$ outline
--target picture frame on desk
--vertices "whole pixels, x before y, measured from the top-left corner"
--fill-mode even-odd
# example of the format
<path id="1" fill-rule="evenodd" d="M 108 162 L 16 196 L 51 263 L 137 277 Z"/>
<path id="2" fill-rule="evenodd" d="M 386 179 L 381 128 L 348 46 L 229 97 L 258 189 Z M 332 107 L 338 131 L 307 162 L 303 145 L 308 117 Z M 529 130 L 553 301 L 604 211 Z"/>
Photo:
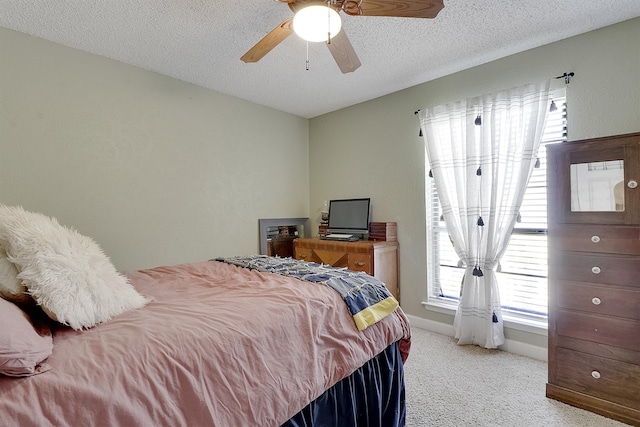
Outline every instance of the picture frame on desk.
<path id="1" fill-rule="evenodd" d="M 268 255 L 268 248 L 269 232 L 280 227 L 296 227 L 300 237 L 311 237 L 310 219 L 301 217 L 299 218 L 281 218 L 259 219 L 259 234 L 260 254 L 264 255 Z"/>

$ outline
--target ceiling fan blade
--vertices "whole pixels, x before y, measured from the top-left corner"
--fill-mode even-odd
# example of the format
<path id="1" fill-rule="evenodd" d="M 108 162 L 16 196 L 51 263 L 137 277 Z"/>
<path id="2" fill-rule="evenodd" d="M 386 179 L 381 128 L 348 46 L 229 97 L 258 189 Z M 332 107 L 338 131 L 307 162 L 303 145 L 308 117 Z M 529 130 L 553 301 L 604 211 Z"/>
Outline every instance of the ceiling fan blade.
<path id="1" fill-rule="evenodd" d="M 355 71 L 356 69 L 360 67 L 361 63 L 351 43 L 343 28 L 337 35 L 333 37 L 327 45 L 338 66 L 343 73 L 347 73 Z"/>
<path id="2" fill-rule="evenodd" d="M 435 18 L 444 6 L 443 0 L 362 0 L 362 3 L 354 2 L 344 2 L 342 10 L 347 14 L 352 15 L 400 17 Z"/>
<path id="3" fill-rule="evenodd" d="M 275 47 L 285 39 L 292 33 L 292 18 L 288 18 L 275 28 L 262 39 L 241 57 L 240 59 L 246 63 L 255 62 L 259 61 L 261 59 Z"/>

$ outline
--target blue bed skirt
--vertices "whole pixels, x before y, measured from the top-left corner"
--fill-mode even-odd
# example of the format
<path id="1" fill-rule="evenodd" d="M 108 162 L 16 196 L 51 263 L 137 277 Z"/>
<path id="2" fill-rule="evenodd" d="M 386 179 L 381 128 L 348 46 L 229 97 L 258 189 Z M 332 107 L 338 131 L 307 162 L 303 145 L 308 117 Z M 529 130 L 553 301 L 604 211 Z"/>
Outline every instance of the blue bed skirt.
<path id="1" fill-rule="evenodd" d="M 398 344 L 395 343 L 369 361 L 355 372 L 326 391 L 319 397 L 280 427 L 404 427 L 406 418 L 405 393 L 403 364 Z"/>

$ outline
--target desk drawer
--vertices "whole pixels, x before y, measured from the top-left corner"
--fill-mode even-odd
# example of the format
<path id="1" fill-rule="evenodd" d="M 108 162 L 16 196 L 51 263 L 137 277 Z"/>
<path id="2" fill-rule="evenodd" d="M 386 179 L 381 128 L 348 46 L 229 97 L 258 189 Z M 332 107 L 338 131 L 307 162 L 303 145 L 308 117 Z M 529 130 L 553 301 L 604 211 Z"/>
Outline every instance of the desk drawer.
<path id="1" fill-rule="evenodd" d="M 561 308 L 584 311 L 596 314 L 622 317 L 632 319 L 640 320 L 640 289 L 615 287 L 608 285 L 588 285 L 580 283 L 562 282 L 557 282 L 555 285 L 556 305 Z"/>
<path id="2" fill-rule="evenodd" d="M 636 409 L 640 409 L 640 365 L 631 364 L 562 348 L 556 348 L 557 377 L 554 384 L 576 391 L 600 398 Z"/>
<path id="3" fill-rule="evenodd" d="M 294 255 L 295 259 L 301 260 L 309 262 L 314 262 L 313 255 L 313 249 L 295 247 L 294 250 Z"/>
<path id="4" fill-rule="evenodd" d="M 371 275 L 373 275 L 373 267 L 372 263 L 371 256 L 367 254 L 348 254 L 348 269 L 355 271 L 361 271 Z"/>
<path id="5" fill-rule="evenodd" d="M 566 225 L 554 231 L 553 243 L 559 249 L 569 251 L 619 254 L 640 255 L 640 227 L 590 225 L 578 226 Z"/>
<path id="6" fill-rule="evenodd" d="M 549 261 L 553 266 L 551 270 L 555 272 L 554 278 L 566 281 L 575 281 L 626 286 L 631 286 L 636 288 L 640 288 L 640 257 L 636 256 L 608 255 L 589 253 L 566 252 L 560 255 L 556 255 Z"/>
<path id="7" fill-rule="evenodd" d="M 556 330 L 558 335 L 565 336 L 620 347 L 636 351 L 640 351 L 640 321 L 611 317 L 600 316 L 578 312 L 561 310 L 557 310 L 556 317 Z"/>

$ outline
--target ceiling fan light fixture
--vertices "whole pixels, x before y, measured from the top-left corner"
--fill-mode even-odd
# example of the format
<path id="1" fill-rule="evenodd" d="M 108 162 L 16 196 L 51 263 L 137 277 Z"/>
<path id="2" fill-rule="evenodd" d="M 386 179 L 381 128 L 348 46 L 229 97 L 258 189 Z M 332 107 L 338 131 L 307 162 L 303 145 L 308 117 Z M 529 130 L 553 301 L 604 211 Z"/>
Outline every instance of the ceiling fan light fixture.
<path id="1" fill-rule="evenodd" d="M 318 5 L 313 5 L 304 8 L 297 12 L 293 19 L 293 29 L 296 34 L 305 40 L 312 42 L 317 42 L 326 41 L 339 33 L 341 28 L 341 19 L 338 13 L 330 7 Z"/>

